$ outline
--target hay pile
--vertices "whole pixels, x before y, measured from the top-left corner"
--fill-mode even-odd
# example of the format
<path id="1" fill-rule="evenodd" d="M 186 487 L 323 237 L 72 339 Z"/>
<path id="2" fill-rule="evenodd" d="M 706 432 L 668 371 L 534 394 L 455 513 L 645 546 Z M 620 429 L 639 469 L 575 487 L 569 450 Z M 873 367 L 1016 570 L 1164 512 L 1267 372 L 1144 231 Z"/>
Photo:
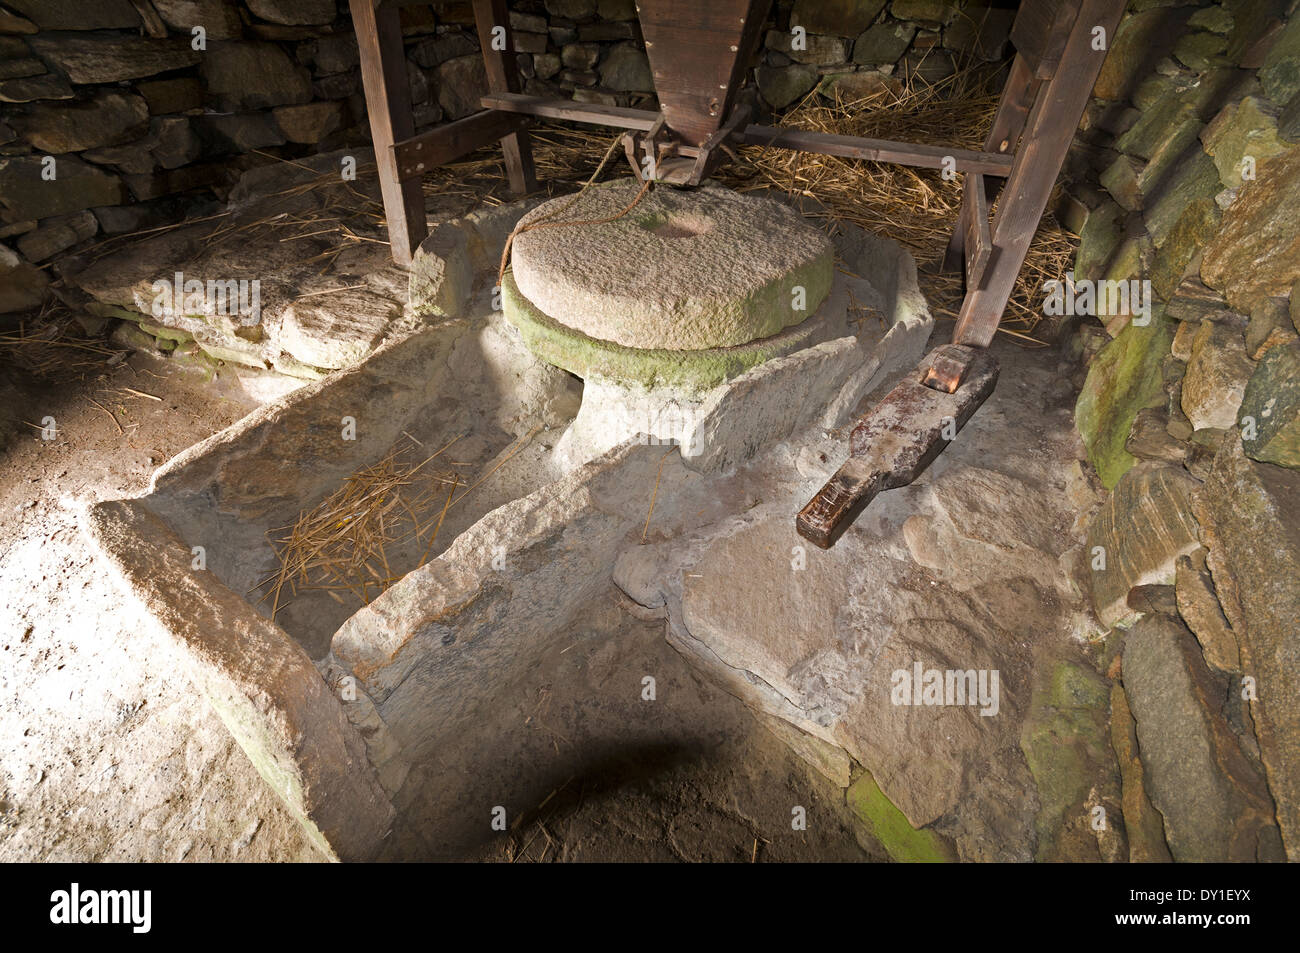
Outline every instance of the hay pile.
<path id="1" fill-rule="evenodd" d="M 345 601 L 340 593 L 348 592 L 366 605 L 404 575 L 406 568 L 390 566 L 389 557 L 391 549 L 410 540 L 425 540 L 420 565 L 427 559 L 458 487 L 464 486 L 458 473 L 429 465 L 455 443 L 455 439 L 417 463 L 413 459 L 414 446 L 400 446 L 390 451 L 381 461 L 351 473 L 342 486 L 311 510 L 303 512 L 292 525 L 272 529 L 271 534 L 286 533 L 274 538 L 280 568 L 251 591 L 266 590 L 261 601 L 271 603 L 271 620 L 285 604 L 284 596 L 295 597 L 302 591 L 321 590 L 340 603 Z"/>
<path id="2" fill-rule="evenodd" d="M 760 147 L 740 149 L 739 162 L 723 168 L 721 178 L 738 191 L 768 186 L 816 199 L 823 207 L 826 227 L 840 220 L 892 238 L 908 248 L 927 277 L 922 285 L 937 317 L 955 319 L 963 297 L 961 275 L 938 270 L 957 218 L 961 200 L 961 180 L 944 181 L 939 171 Z M 995 69 L 960 70 L 943 83 L 903 85 L 898 93 L 885 89 L 863 100 L 828 100 L 814 91 L 782 117 L 781 126 L 841 135 L 882 138 L 980 151 L 993 120 L 1000 92 Z M 1023 343 L 1038 345 L 1031 333 L 1043 317 L 1041 306 L 1043 281 L 1065 274 L 1078 241 L 1048 213 L 1040 223 L 999 329 Z"/>
<path id="3" fill-rule="evenodd" d="M 355 470 L 338 489 L 315 507 L 300 514 L 294 523 L 267 532 L 280 566 L 248 592 L 264 591 L 261 603 L 271 602 L 271 620 L 286 604 L 283 600 L 308 591 L 323 591 L 340 604 L 347 604 L 344 593 L 353 595 L 362 606 L 368 604 L 408 573 L 428 562 L 448 512 L 463 501 L 533 439 L 541 428 L 535 427 L 504 450 L 493 465 L 468 485 L 463 478 L 466 464 L 432 464 L 464 435 L 458 435 L 419 462 L 413 461 L 425 448 L 408 435 L 377 463 Z"/>

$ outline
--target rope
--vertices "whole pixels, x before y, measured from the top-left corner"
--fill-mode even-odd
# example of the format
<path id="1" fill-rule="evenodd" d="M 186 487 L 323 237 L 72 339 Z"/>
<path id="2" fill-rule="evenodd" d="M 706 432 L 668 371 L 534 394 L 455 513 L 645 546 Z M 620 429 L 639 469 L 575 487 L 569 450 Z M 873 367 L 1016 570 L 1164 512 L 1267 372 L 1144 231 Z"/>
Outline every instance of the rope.
<path id="1" fill-rule="evenodd" d="M 571 201 L 540 219 L 525 225 L 522 221 L 518 223 L 507 238 L 500 263 L 497 285 L 502 285 L 508 264 L 511 248 L 516 237 L 524 232 L 539 228 L 608 224 L 621 218 L 631 212 L 641 200 L 653 182 L 652 178 L 645 178 L 639 191 L 630 204 L 617 214 L 606 218 L 555 222 L 550 220 L 575 206 L 584 193 L 597 179 L 620 143 L 622 138 L 621 133 L 611 144 L 594 173 L 573 197 Z"/>

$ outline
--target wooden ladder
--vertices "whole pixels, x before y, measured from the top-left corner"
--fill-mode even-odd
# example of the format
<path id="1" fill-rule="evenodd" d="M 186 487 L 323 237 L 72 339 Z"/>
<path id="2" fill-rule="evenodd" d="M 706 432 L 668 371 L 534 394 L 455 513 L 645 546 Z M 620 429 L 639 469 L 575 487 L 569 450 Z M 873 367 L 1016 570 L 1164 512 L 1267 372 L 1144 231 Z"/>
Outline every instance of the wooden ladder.
<path id="1" fill-rule="evenodd" d="M 986 151 L 1013 155 L 1012 166 L 1001 188 L 997 211 L 990 224 L 989 207 L 997 193 L 986 175 L 965 175 L 959 219 L 943 262 L 951 270 L 964 265 L 966 290 L 953 338 L 954 343 L 985 348 L 993 338 L 1059 174 L 1126 5 L 1126 0 L 1029 0 L 1023 3 L 1013 23 L 1011 38 L 1017 52 L 985 145 Z"/>

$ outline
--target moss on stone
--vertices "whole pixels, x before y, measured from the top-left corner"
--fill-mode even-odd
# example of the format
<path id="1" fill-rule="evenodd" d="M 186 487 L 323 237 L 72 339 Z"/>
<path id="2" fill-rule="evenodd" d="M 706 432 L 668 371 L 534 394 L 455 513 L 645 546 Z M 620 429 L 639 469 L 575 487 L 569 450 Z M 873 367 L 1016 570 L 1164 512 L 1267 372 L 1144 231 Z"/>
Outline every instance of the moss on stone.
<path id="1" fill-rule="evenodd" d="M 1109 689 L 1096 673 L 1081 666 L 1062 661 L 1052 669 L 1047 702 L 1053 707 L 1061 709 L 1077 709 L 1081 708 L 1104 709 L 1108 703 Z"/>
<path id="2" fill-rule="evenodd" d="M 904 815 L 884 794 L 869 773 L 864 773 L 846 792 L 848 806 L 867 828 L 869 832 L 885 849 L 895 861 L 915 863 L 938 863 L 955 861 L 956 856 L 951 844 L 939 834 L 929 830 L 917 830 L 910 825 Z"/>
<path id="3" fill-rule="evenodd" d="M 1256 460 L 1293 468 L 1300 468 L 1300 344 L 1272 347 L 1260 362 L 1249 381 L 1239 412 L 1239 421 L 1249 417 L 1254 421 L 1253 439 L 1243 439 L 1242 445 L 1247 455 Z M 1250 433 L 1243 425 L 1243 433 Z"/>
<path id="4" fill-rule="evenodd" d="M 1108 725 L 1109 688 L 1095 671 L 1063 660 L 1039 677 L 1019 742 L 1039 794 L 1040 809 L 1035 822 L 1038 836 L 1037 860 L 1044 861 L 1065 859 L 1061 852 L 1066 830 L 1087 811 L 1086 803 L 1097 780 L 1098 772 L 1110 756 Z"/>
<path id="5" fill-rule="evenodd" d="M 1130 323 L 1119 335 L 1102 349 L 1089 367 L 1088 375 L 1076 406 L 1076 426 L 1083 439 L 1089 458 L 1107 489 L 1112 488 L 1136 460 L 1124 447 L 1137 411 L 1153 404 L 1162 392 L 1161 362 L 1169 350 L 1173 335 L 1173 325 L 1165 316 L 1163 306 L 1153 307 L 1150 323 L 1142 328 Z"/>
<path id="6" fill-rule="evenodd" d="M 161 340 L 173 342 L 173 346 L 178 343 L 183 343 L 193 340 L 193 335 L 182 329 L 164 325 L 156 324 L 140 320 L 139 325 L 142 330 Z"/>
<path id="7" fill-rule="evenodd" d="M 84 305 L 86 312 L 97 317 L 122 319 L 138 323 L 147 317 L 139 311 L 112 304 L 107 304 L 92 300 Z"/>
<path id="8" fill-rule="evenodd" d="M 623 383 L 648 387 L 669 387 L 688 393 L 700 393 L 727 381 L 772 358 L 782 356 L 805 345 L 816 333 L 817 323 L 810 320 L 763 339 L 739 346 L 692 351 L 633 348 L 588 336 L 564 325 L 545 314 L 520 292 L 511 274 L 506 274 L 502 288 L 503 311 L 507 320 L 519 330 L 525 344 L 541 359 L 581 377 L 596 376 Z"/>

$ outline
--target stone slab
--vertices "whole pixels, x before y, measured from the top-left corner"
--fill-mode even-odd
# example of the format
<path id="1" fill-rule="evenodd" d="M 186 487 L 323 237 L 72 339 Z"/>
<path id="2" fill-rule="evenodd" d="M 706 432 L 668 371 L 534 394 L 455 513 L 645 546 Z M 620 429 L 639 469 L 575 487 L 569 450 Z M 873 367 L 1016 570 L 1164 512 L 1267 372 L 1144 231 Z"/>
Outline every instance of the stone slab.
<path id="1" fill-rule="evenodd" d="M 1300 510 L 1300 472 L 1247 458 L 1235 433 L 1227 434 L 1215 458 L 1203 489 L 1194 499 L 1209 554 L 1207 560 L 1223 611 L 1239 641 L 1243 671 L 1256 680 L 1256 691 L 1250 707 L 1288 858 L 1300 861 L 1300 711 L 1294 702 L 1300 695 L 1300 536 L 1295 516 Z"/>
<path id="2" fill-rule="evenodd" d="M 1094 608 L 1103 625 L 1108 627 L 1132 617 L 1127 601 L 1129 590 L 1136 586 L 1174 582 L 1176 559 L 1199 548 L 1196 520 L 1191 516 L 1190 496 L 1198 487 L 1197 481 L 1184 470 L 1170 467 L 1144 468 L 1131 469 L 1118 483 L 1088 529 L 1086 546 L 1090 567 L 1089 580 Z"/>

